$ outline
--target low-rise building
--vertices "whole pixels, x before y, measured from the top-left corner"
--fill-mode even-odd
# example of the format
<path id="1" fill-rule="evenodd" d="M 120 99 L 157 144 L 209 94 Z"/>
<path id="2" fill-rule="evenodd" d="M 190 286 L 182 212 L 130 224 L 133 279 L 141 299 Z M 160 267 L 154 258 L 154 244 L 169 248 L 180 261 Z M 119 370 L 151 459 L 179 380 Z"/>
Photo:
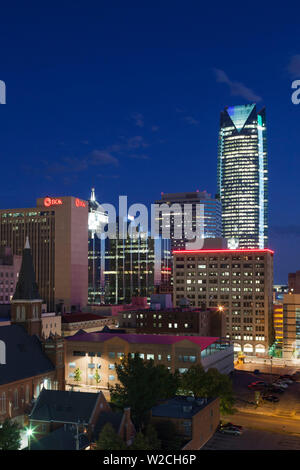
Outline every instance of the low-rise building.
<path id="1" fill-rule="evenodd" d="M 177 396 L 153 407 L 151 411 L 151 419 L 154 424 L 163 421 L 171 421 L 175 426 L 177 436 L 182 439 L 183 445 L 183 450 L 200 450 L 205 444 L 214 434 L 220 422 L 220 401 L 218 398 L 212 399 Z"/>
<path id="2" fill-rule="evenodd" d="M 155 335 L 108 333 L 90 333 L 80 332 L 74 336 L 66 337 L 66 385 L 70 388 L 80 384 L 83 388 L 91 390 L 102 390 L 108 397 L 108 385 L 113 385 L 118 382 L 115 368 L 115 364 L 120 364 L 125 355 L 139 354 L 145 360 L 153 360 L 155 364 L 163 364 L 173 372 L 178 369 L 183 374 L 191 365 L 201 364 L 206 370 L 213 367 L 224 373 L 230 373 L 233 369 L 233 347 L 228 341 L 224 341 L 217 337 L 181 336 L 167 335 Z M 80 369 L 81 375 L 80 381 L 75 380 L 75 369 Z M 95 379 L 99 374 L 100 380 Z"/>
<path id="3" fill-rule="evenodd" d="M 226 321 L 224 312 L 217 308 L 199 308 L 180 307 L 160 310 L 145 309 L 147 310 L 131 311 L 121 312 L 119 315 L 119 326 L 126 329 L 128 332 L 132 332 L 150 334 L 162 334 L 183 335 L 214 336 L 225 337 L 226 333 Z"/>
<path id="4" fill-rule="evenodd" d="M 34 433 L 29 446 L 31 450 L 77 450 L 90 448 L 96 442 L 103 427 L 108 422 L 112 424 L 116 431 L 128 445 L 132 443 L 133 438 L 135 434 L 135 429 L 130 416 L 130 409 L 125 409 L 123 413 L 113 413 L 102 392 L 94 393 L 67 391 L 56 391 L 43 389 L 30 415 L 30 426 Z"/>
<path id="5" fill-rule="evenodd" d="M 75 313 L 62 314 L 62 336 L 70 336 L 76 334 L 79 330 L 83 330 L 87 332 L 91 332 L 98 331 L 105 326 L 113 327 L 117 328 L 118 324 L 118 317 L 114 316 L 104 316 L 91 313 L 86 313 L 79 312 Z"/>

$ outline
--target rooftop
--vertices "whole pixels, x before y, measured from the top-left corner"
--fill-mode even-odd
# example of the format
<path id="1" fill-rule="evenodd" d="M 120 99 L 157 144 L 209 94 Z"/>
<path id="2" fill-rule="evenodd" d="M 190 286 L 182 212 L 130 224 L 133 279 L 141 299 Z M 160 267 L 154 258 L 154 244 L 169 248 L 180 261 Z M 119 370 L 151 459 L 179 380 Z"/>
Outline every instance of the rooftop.
<path id="1" fill-rule="evenodd" d="M 37 337 L 28 335 L 26 331 L 23 327 L 16 325 L 9 325 L 0 327 L 0 340 L 5 342 L 6 348 L 6 364 L 0 364 L 0 385 L 6 384 L 20 380 L 49 372 L 54 370 L 54 366 L 44 353 L 42 349 L 41 344 Z"/>
<path id="2" fill-rule="evenodd" d="M 173 250 L 173 254 L 199 254 L 197 255 L 208 254 L 227 253 L 227 254 L 231 253 L 233 254 L 237 253 L 241 254 L 246 253 L 269 253 L 273 255 L 275 251 L 268 249 L 231 249 L 218 248 L 214 249 L 209 249 L 187 250 Z"/>
<path id="3" fill-rule="evenodd" d="M 207 399 L 205 398 L 198 398 L 182 396 L 177 396 L 162 403 L 152 408 L 152 416 L 155 417 L 178 418 L 188 419 L 191 418 L 213 401 L 214 401 L 214 398 Z"/>
<path id="4" fill-rule="evenodd" d="M 86 333 L 78 334 L 75 336 L 70 336 L 66 338 L 67 341 L 88 342 L 104 342 L 113 338 L 117 337 L 131 344 L 163 344 L 168 345 L 174 344 L 181 341 L 186 340 L 196 344 L 201 347 L 201 351 L 205 349 L 220 339 L 216 337 L 184 336 L 168 335 L 135 334 L 106 333 L 96 332 L 92 332 L 90 333 Z"/>
<path id="5" fill-rule="evenodd" d="M 88 321 L 93 321 L 98 320 L 105 319 L 108 317 L 90 313 L 75 312 L 77 313 L 71 313 L 63 314 L 62 317 L 62 323 L 72 323 Z"/>
<path id="6" fill-rule="evenodd" d="M 31 420 L 42 421 L 51 421 L 65 423 L 78 423 L 79 421 L 88 425 L 97 401 L 99 397 L 99 393 L 78 392 L 70 391 L 47 390 L 43 388 L 31 413 L 30 418 Z"/>

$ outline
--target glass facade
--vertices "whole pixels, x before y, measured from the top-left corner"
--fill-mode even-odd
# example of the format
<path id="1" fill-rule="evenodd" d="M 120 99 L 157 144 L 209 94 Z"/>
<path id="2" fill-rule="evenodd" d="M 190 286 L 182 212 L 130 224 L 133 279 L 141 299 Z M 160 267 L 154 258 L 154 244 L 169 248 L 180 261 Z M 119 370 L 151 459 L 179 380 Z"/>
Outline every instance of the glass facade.
<path id="1" fill-rule="evenodd" d="M 203 238 L 217 238 L 222 236 L 222 225 L 221 204 L 219 200 L 211 197 L 212 196 L 205 191 L 194 191 L 196 192 L 184 193 L 177 193 L 161 194 L 161 200 L 156 201 L 155 204 L 159 205 L 155 212 L 155 218 L 158 223 L 159 233 L 162 234 L 162 225 L 170 228 L 171 250 L 181 248 L 185 248 L 186 240 L 184 237 L 184 205 L 191 204 L 192 208 L 191 215 L 191 219 L 187 221 L 194 231 L 199 224 L 203 224 Z M 176 221 L 176 214 L 181 222 L 181 238 L 175 238 L 176 229 L 175 225 Z M 196 207 L 201 204 L 203 207 L 203 220 L 197 217 Z M 178 205 L 179 210 L 178 213 L 174 212 L 170 212 L 167 208 L 173 205 Z"/>
<path id="2" fill-rule="evenodd" d="M 227 107 L 221 112 L 218 148 L 218 193 L 222 206 L 222 226 L 224 238 L 231 240 L 235 243 L 235 248 L 266 248 L 268 241 L 268 180 L 267 157 L 266 126 L 265 108 L 257 113 L 255 104 Z"/>

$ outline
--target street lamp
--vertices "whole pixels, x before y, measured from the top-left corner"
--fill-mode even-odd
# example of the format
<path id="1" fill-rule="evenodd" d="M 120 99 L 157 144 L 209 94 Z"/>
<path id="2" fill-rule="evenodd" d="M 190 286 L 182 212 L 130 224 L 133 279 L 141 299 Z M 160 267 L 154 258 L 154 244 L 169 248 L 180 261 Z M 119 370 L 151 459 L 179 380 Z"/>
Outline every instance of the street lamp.
<path id="1" fill-rule="evenodd" d="M 34 433 L 32 428 L 30 426 L 28 429 L 27 427 L 26 434 L 28 438 L 28 450 L 32 450 L 30 448 L 31 439 L 30 441 L 31 435 L 32 437 Z"/>

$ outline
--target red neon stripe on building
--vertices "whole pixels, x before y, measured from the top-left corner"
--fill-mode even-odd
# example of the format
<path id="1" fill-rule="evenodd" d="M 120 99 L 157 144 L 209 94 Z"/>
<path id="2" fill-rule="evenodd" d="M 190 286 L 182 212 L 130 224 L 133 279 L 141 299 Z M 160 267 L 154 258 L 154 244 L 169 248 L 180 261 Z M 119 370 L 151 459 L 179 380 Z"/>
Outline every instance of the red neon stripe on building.
<path id="1" fill-rule="evenodd" d="M 171 253 L 176 254 L 187 254 L 194 253 L 198 254 L 209 253 L 248 253 L 246 252 L 255 253 L 263 253 L 267 252 L 273 254 L 274 254 L 274 251 L 269 249 L 236 249 L 238 250 L 230 249 L 202 249 L 197 250 L 175 250 Z"/>

